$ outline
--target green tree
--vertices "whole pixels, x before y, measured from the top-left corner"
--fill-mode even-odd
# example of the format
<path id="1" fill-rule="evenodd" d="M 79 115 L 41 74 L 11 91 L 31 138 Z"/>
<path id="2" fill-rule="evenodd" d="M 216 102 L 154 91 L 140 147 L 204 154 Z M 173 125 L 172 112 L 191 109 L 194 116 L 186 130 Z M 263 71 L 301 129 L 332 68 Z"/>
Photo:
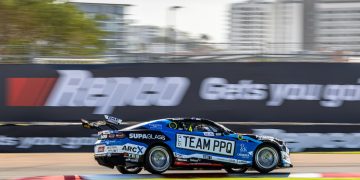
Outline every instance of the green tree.
<path id="1" fill-rule="evenodd" d="M 85 17 L 85 15 L 69 3 L 58 3 L 54 0 L 0 0 L 0 54 L 22 54 L 37 53 L 41 55 L 92 55 L 100 53 L 104 50 L 105 46 L 104 42 L 100 40 L 106 33 L 98 29 L 95 21 Z M 15 48 L 17 47 L 26 47 L 24 48 Z"/>

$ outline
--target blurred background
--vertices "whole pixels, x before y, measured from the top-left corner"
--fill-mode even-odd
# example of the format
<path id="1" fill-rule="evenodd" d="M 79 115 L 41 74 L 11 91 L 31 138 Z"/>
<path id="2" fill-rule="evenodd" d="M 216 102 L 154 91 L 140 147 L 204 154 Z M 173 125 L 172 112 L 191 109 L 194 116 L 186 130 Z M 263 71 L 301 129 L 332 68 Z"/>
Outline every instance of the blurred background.
<path id="1" fill-rule="evenodd" d="M 287 140 L 292 151 L 351 151 L 360 150 L 359 132 L 360 78 L 360 22 L 360 1 L 352 0 L 173 0 L 108 0 L 104 1 L 88 0 L 0 0 L 0 7 L 0 122 L 0 152 L 91 152 L 96 138 L 96 133 L 80 128 L 79 118 L 86 118 L 92 120 L 102 119 L 102 114 L 111 114 L 124 119 L 124 127 L 148 120 L 167 117 L 196 116 L 212 119 L 240 132 L 275 136 Z"/>
<path id="2" fill-rule="evenodd" d="M 358 61 L 360 36 L 358 32 L 360 25 L 359 13 L 360 7 L 360 2 L 349 0 L 252 0 L 244 1 L 238 0 L 210 1 L 200 0 L 196 1 L 182 0 L 167 1 L 157 0 L 149 2 L 142 0 L 109 0 L 100 2 L 95 0 L 55 0 L 35 1 L 3 0 L 0 7 L 1 19 L 0 59 L 2 63 L 121 63 L 144 62 L 202 62 L 217 61 L 221 62 L 256 61 L 287 61 L 354 62 Z M 200 56 L 211 56 L 210 60 Z"/>

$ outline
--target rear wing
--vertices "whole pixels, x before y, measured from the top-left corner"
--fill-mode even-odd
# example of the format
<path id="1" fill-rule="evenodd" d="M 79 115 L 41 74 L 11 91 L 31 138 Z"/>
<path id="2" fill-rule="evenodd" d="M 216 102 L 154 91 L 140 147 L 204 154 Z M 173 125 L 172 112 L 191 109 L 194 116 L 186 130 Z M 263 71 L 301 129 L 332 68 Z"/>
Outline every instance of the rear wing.
<path id="1" fill-rule="evenodd" d="M 105 126 L 113 130 L 119 130 L 118 124 L 119 126 L 122 122 L 122 120 L 118 118 L 107 115 L 104 115 L 105 119 L 106 120 L 101 120 L 93 122 L 89 122 L 89 121 L 85 119 L 81 119 L 82 126 L 87 129 L 95 129 L 99 131 L 104 130 L 105 130 L 104 127 Z"/>

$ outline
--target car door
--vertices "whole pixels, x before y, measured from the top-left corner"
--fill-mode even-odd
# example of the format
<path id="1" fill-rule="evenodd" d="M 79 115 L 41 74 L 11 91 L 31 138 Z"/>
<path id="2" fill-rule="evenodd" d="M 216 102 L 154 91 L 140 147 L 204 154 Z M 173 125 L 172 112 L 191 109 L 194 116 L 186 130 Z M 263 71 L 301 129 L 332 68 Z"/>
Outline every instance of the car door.
<path id="1" fill-rule="evenodd" d="M 242 135 L 233 132 L 229 132 L 221 127 L 216 125 L 216 124 L 209 123 L 209 128 L 211 128 L 214 133 L 214 138 L 219 139 L 221 139 L 222 145 L 220 143 L 220 149 L 217 149 L 219 153 L 213 153 L 219 155 L 223 155 L 227 158 L 222 158 L 223 162 L 227 162 L 237 164 L 250 164 L 252 161 L 252 155 L 253 151 L 256 146 L 256 144 L 250 142 L 242 138 Z M 222 148 L 224 144 L 223 142 L 226 142 L 226 148 Z"/>
<path id="2" fill-rule="evenodd" d="M 221 133 L 219 129 L 205 122 L 201 121 L 189 121 L 185 126 L 182 132 L 177 133 L 177 138 L 176 147 L 179 149 L 178 152 L 188 153 L 191 152 L 192 156 L 198 158 L 212 160 L 222 162 L 234 162 L 233 157 L 235 153 L 235 149 L 236 141 L 232 138 L 225 136 Z"/>

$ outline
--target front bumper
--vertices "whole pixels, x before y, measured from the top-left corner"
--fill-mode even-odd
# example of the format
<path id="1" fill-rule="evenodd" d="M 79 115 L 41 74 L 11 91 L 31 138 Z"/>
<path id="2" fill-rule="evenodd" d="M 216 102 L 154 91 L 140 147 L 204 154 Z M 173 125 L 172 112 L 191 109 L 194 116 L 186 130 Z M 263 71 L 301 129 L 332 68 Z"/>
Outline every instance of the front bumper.
<path id="1" fill-rule="evenodd" d="M 280 167 L 287 168 L 289 168 L 293 167 L 293 166 L 290 159 L 290 155 L 288 151 L 281 151 L 281 159 L 282 159 Z"/>

